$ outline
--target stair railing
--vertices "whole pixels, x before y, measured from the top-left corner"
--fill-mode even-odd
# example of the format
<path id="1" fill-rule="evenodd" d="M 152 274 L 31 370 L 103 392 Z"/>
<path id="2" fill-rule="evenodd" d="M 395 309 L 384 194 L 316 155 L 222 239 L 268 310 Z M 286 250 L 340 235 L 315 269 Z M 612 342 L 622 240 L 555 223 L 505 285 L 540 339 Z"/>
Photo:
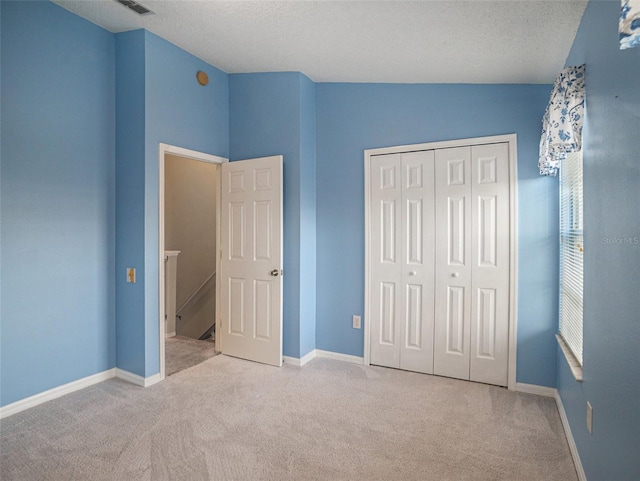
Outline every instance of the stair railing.
<path id="1" fill-rule="evenodd" d="M 210 281 L 216 277 L 216 271 L 213 271 L 207 278 L 187 299 L 176 311 L 176 317 L 180 318 L 181 313 L 197 296 L 200 292 Z"/>

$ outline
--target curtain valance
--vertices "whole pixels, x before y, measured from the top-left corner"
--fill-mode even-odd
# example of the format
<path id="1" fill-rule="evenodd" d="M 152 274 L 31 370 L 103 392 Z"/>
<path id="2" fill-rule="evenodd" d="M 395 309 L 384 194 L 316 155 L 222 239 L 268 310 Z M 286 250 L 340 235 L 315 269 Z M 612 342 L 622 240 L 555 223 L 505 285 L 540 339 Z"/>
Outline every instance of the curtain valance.
<path id="1" fill-rule="evenodd" d="M 549 103 L 545 111 L 540 144 L 539 167 L 541 175 L 556 176 L 562 159 L 566 158 L 567 153 L 579 151 L 582 147 L 582 131 L 584 112 L 585 86 L 585 65 L 564 68 L 558 76 L 554 84 Z"/>
<path id="2" fill-rule="evenodd" d="M 625 49 L 640 46 L 640 0 L 622 0 L 619 28 L 620 44 L 620 49 Z"/>

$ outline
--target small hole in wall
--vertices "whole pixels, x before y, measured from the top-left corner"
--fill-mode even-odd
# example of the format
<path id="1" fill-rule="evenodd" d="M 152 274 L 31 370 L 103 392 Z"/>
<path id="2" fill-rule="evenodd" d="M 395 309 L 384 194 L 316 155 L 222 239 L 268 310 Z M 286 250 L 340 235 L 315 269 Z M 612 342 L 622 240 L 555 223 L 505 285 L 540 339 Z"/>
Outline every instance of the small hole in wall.
<path id="1" fill-rule="evenodd" d="M 198 82 L 201 86 L 205 86 L 209 83 L 209 78 L 207 74 L 203 71 L 198 71 L 196 75 L 196 78 Z"/>

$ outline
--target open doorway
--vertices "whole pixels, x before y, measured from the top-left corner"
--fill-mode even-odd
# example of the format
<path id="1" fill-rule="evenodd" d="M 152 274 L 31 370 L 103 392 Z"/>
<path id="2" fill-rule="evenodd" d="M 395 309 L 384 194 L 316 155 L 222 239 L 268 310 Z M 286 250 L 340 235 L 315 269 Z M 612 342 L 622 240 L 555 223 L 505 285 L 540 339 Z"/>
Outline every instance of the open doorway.
<path id="1" fill-rule="evenodd" d="M 215 156 L 160 143 L 159 168 L 160 179 L 159 192 L 160 220 L 159 225 L 160 281 L 159 285 L 160 339 L 160 365 L 162 378 L 197 364 L 215 355 L 220 349 L 215 337 L 219 292 L 217 288 L 220 238 L 219 226 L 220 164 L 228 160 Z"/>

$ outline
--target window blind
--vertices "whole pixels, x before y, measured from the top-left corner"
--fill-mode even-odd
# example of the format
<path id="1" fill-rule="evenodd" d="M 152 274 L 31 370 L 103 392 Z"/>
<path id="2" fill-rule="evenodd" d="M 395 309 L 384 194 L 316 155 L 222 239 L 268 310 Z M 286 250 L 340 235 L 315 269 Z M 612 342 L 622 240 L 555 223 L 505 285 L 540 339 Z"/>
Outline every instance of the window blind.
<path id="1" fill-rule="evenodd" d="M 583 226 L 583 170 L 582 151 L 567 154 L 560 168 L 560 314 L 560 334 L 582 366 L 583 360 L 583 257 L 584 249 Z"/>

